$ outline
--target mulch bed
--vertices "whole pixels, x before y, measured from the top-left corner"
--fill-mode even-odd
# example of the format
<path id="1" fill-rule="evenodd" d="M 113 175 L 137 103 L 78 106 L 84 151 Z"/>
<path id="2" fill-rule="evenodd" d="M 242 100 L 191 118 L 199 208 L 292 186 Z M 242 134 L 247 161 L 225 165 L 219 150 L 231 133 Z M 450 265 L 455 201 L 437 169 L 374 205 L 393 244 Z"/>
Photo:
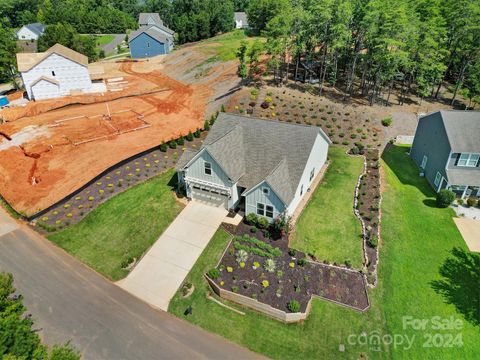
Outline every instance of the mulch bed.
<path id="1" fill-rule="evenodd" d="M 288 242 L 285 237 L 275 240 L 265 237 L 259 229 L 255 233 L 250 232 L 251 226 L 243 223 L 236 227 L 224 223 L 224 228 L 235 236 L 248 235 L 281 250 L 282 255 L 272 257 L 276 264 L 275 272 L 269 272 L 263 267 L 267 258 L 250 252 L 244 267 L 242 268 L 236 258 L 237 251 L 234 247 L 234 241 L 231 242 L 219 264 L 220 275 L 215 281 L 217 285 L 226 290 L 235 292 L 258 300 L 275 308 L 288 312 L 287 304 L 292 300 L 299 301 L 301 313 L 305 311 L 312 295 L 317 295 L 325 299 L 334 301 L 354 308 L 361 311 L 366 310 L 369 305 L 366 288 L 363 275 L 359 272 L 315 262 L 308 260 L 302 267 L 300 259 L 307 259 L 305 253 L 298 251 L 289 253 Z M 269 282 L 267 288 L 261 283 L 265 280 Z M 259 263 L 260 267 L 254 268 L 255 262 Z M 233 272 L 228 272 L 227 267 L 232 267 Z"/>
<path id="2" fill-rule="evenodd" d="M 378 260 L 377 248 L 380 237 L 380 201 L 381 197 L 380 192 L 380 187 L 379 154 L 378 150 L 367 150 L 364 155 L 366 159 L 366 174 L 362 176 L 358 190 L 357 205 L 357 210 L 365 225 L 365 232 L 364 236 L 366 243 L 365 249 L 367 260 L 366 266 L 368 272 L 367 279 L 369 283 L 374 284 L 376 267 Z M 372 239 L 375 244 L 376 245 L 372 245 Z"/>
<path id="3" fill-rule="evenodd" d="M 67 226 L 75 224 L 79 222 L 90 212 L 104 202 L 116 195 L 130 188 L 146 181 L 158 175 L 175 166 L 177 161 L 185 148 L 200 148 L 207 132 L 203 132 L 199 138 L 194 138 L 193 142 L 185 141 L 183 146 L 178 145 L 176 149 L 168 148 L 167 152 L 162 152 L 158 147 L 146 152 L 141 153 L 131 158 L 116 165 L 106 172 L 97 177 L 80 189 L 40 215 L 32 220 L 36 224 L 35 229 L 43 234 L 63 229 Z"/>

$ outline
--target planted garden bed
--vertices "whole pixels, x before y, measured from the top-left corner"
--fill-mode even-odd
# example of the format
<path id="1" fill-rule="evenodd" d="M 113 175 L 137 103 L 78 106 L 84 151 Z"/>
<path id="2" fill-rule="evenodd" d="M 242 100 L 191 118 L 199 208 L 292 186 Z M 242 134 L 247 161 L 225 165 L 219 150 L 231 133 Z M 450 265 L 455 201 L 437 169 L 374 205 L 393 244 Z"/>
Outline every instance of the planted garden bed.
<path id="1" fill-rule="evenodd" d="M 116 165 L 87 184 L 78 191 L 74 193 L 40 215 L 33 219 L 35 229 L 43 233 L 56 231 L 79 222 L 91 211 L 110 198 L 173 167 L 184 150 L 188 148 L 199 148 L 207 133 L 198 133 L 199 137 L 192 137 L 192 141 L 184 140 L 171 146 L 163 145 L 137 155 Z"/>
<path id="2" fill-rule="evenodd" d="M 224 225 L 225 229 L 234 235 L 233 239 L 226 250 L 217 267 L 209 271 L 208 275 L 219 288 L 251 298 L 277 309 L 287 312 L 305 312 L 312 296 L 317 296 L 363 311 L 367 309 L 369 305 L 365 283 L 363 275 L 357 271 L 345 268 L 323 264 L 309 260 L 305 253 L 288 248 L 287 236 L 281 234 L 275 241 L 270 234 L 277 232 L 271 228 L 267 231 L 258 229 L 245 223 L 241 223 L 236 227 L 229 225 Z"/>
<path id="3" fill-rule="evenodd" d="M 368 272 L 367 277 L 369 284 L 376 285 L 376 271 L 378 260 L 378 248 L 380 236 L 380 203 L 381 199 L 380 188 L 380 173 L 379 152 L 376 150 L 369 150 L 363 153 L 362 149 L 360 152 L 364 155 L 366 164 L 365 173 L 360 177 L 356 197 L 355 206 L 356 212 L 362 222 L 364 242 L 365 260 L 365 265 Z"/>

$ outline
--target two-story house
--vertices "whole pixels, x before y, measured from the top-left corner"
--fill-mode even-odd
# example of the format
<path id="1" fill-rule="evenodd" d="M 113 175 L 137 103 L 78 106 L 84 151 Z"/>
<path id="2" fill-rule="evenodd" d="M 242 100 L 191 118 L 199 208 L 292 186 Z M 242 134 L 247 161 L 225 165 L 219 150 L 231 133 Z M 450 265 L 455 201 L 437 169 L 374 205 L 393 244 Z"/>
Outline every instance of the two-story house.
<path id="1" fill-rule="evenodd" d="M 472 111 L 448 111 L 442 110 L 424 116 L 419 119 L 411 152 L 411 156 L 420 169 L 421 173 L 437 192 L 447 187 L 462 198 L 480 196 L 480 112 Z"/>
<path id="2" fill-rule="evenodd" d="M 326 162 L 330 140 L 320 128 L 222 113 L 221 112 L 199 150 L 186 150 L 180 158 L 177 164 L 178 177 L 180 186 L 184 187 L 188 198 L 197 199 L 210 204 L 228 209 L 239 209 L 247 214 L 254 213 L 271 221 L 283 214 L 292 215 L 302 199 L 311 188 L 312 183 Z"/>

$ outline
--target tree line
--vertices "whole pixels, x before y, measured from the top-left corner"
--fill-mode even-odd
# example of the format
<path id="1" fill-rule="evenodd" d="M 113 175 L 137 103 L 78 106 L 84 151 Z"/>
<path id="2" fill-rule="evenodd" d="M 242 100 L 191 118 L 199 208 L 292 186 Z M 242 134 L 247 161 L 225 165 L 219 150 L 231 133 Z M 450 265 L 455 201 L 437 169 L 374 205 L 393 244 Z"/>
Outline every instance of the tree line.
<path id="1" fill-rule="evenodd" d="M 278 83 L 288 81 L 290 73 L 296 78 L 307 72 L 313 78 L 321 94 L 327 82 L 343 91 L 345 97 L 357 95 L 366 96 L 370 103 L 389 103 L 391 93 L 395 88 L 399 93 L 399 102 L 403 104 L 407 93 L 414 92 L 421 98 L 428 97 L 438 98 L 442 86 L 447 82 L 452 84 L 450 101 L 453 106 L 459 92 L 471 102 L 480 103 L 480 2 L 476 0 L 257 0 L 250 2 L 246 9 L 250 26 L 267 38 L 265 49 L 270 56 L 269 67 Z"/>

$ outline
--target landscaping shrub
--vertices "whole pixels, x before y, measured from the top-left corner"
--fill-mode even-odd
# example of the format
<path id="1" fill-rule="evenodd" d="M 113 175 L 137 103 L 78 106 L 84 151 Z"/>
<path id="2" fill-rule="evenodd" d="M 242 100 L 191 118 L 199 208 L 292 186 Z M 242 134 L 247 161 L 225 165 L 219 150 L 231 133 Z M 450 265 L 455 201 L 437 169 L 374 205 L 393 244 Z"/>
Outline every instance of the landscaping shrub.
<path id="1" fill-rule="evenodd" d="M 241 249 L 237 251 L 236 257 L 236 261 L 239 263 L 245 263 L 248 259 L 248 255 L 247 251 Z"/>
<path id="2" fill-rule="evenodd" d="M 287 305 L 288 310 L 293 313 L 299 312 L 300 308 L 300 306 L 299 302 L 295 300 L 291 300 Z"/>
<path id="3" fill-rule="evenodd" d="M 193 134 L 193 135 L 195 138 L 199 138 L 200 136 L 200 130 L 196 130 Z"/>
<path id="4" fill-rule="evenodd" d="M 374 235 L 372 235 L 368 241 L 368 243 L 372 248 L 376 248 L 378 245 L 378 237 Z"/>
<path id="5" fill-rule="evenodd" d="M 220 275 L 220 273 L 218 269 L 214 268 L 213 268 L 207 272 L 208 276 L 212 279 L 217 279 Z"/>
<path id="6" fill-rule="evenodd" d="M 205 120 L 204 125 L 204 130 L 206 131 L 210 130 L 210 124 L 208 120 Z"/>
<path id="7" fill-rule="evenodd" d="M 251 234 L 252 233 L 256 233 L 258 229 L 257 228 L 256 226 L 252 226 L 250 229 Z"/>
<path id="8" fill-rule="evenodd" d="M 160 151 L 165 152 L 166 152 L 168 148 L 167 144 L 163 143 L 164 144 L 161 144 L 159 148 L 160 148 Z"/>
<path id="9" fill-rule="evenodd" d="M 447 207 L 454 201 L 455 197 L 455 193 L 447 189 L 443 189 L 437 194 L 436 201 L 437 207 L 441 208 L 445 208 Z"/>
<path id="10" fill-rule="evenodd" d="M 264 266 L 265 270 L 270 273 L 272 273 L 274 272 L 276 268 L 276 264 L 274 260 L 270 258 L 269 258 L 265 261 Z"/>
<path id="11" fill-rule="evenodd" d="M 307 260 L 304 258 L 302 258 L 298 260 L 297 263 L 298 265 L 303 267 L 304 266 L 307 264 Z"/>
<path id="12" fill-rule="evenodd" d="M 185 141 L 183 136 L 181 136 L 181 137 L 176 140 L 178 141 L 176 141 L 178 145 L 183 146 Z"/>
<path id="13" fill-rule="evenodd" d="M 248 224 L 252 225 L 256 225 L 258 221 L 258 216 L 254 213 L 250 213 L 246 215 L 246 220 Z"/>
<path id="14" fill-rule="evenodd" d="M 383 126 L 387 127 L 391 125 L 393 121 L 394 120 L 390 117 L 385 117 L 387 118 L 384 118 L 381 122 Z"/>
<path id="15" fill-rule="evenodd" d="M 471 197 L 467 199 L 467 205 L 470 207 L 476 206 L 478 202 L 477 199 Z"/>
<path id="16" fill-rule="evenodd" d="M 186 137 L 187 140 L 191 142 L 192 140 L 193 142 L 194 137 L 191 131 L 190 131 Z"/>
<path id="17" fill-rule="evenodd" d="M 269 103 L 265 102 L 262 102 L 261 107 L 263 109 L 268 109 L 269 107 Z"/>
<path id="18" fill-rule="evenodd" d="M 177 145 L 176 141 L 174 140 L 173 140 L 169 142 L 168 146 L 172 149 L 176 149 Z"/>
<path id="19" fill-rule="evenodd" d="M 296 250 L 294 249 L 289 249 L 288 253 L 289 253 L 290 256 L 294 257 L 296 254 Z"/>
<path id="20" fill-rule="evenodd" d="M 347 268 L 351 268 L 352 267 L 352 263 L 350 259 L 346 259 L 345 262 L 345 264 Z"/>
<path id="21" fill-rule="evenodd" d="M 277 257 L 282 255 L 282 251 L 278 248 L 274 247 L 255 238 L 253 238 L 247 235 L 239 236 L 234 238 L 233 245 L 236 250 L 244 250 L 250 253 L 256 254 L 256 255 L 269 258 Z"/>
<path id="22" fill-rule="evenodd" d="M 267 229 L 270 225 L 269 221 L 266 218 L 262 217 L 258 217 L 257 224 L 257 226 L 261 229 Z"/>

